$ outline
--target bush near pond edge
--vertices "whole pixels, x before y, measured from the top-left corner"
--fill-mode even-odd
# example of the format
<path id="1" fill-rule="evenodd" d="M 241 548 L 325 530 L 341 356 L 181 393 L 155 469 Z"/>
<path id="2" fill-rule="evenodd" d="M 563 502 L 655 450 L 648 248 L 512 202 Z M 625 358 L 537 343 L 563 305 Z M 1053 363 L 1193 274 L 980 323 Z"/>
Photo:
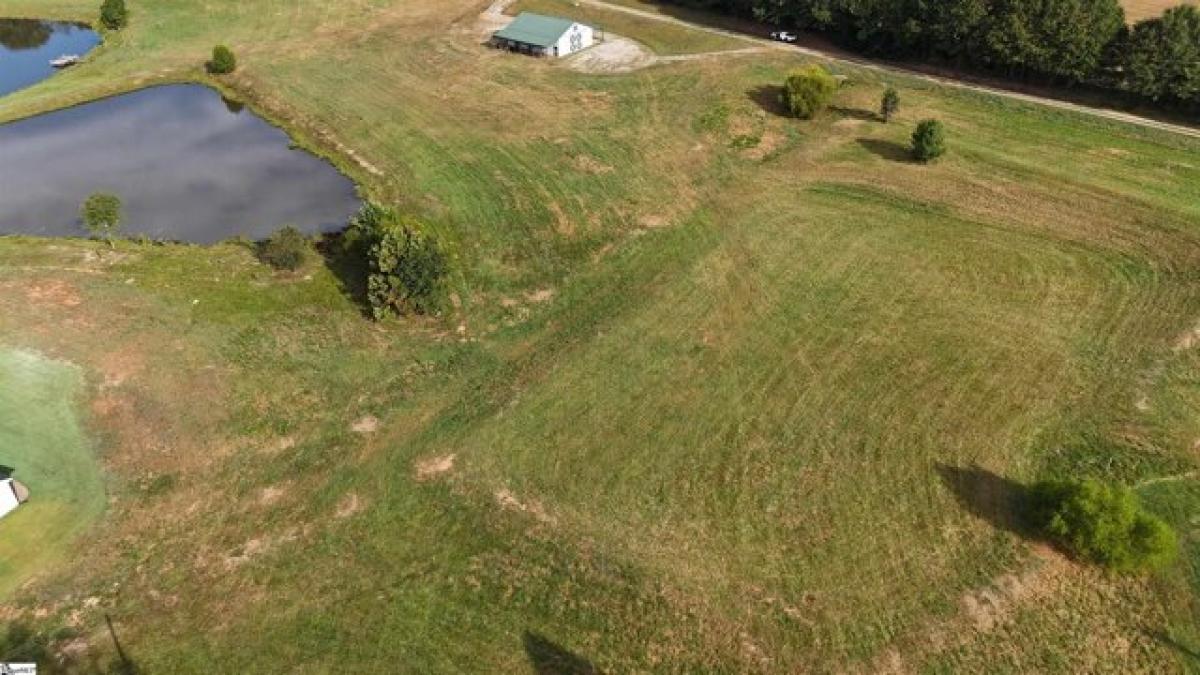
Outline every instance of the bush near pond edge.
<path id="1" fill-rule="evenodd" d="M 425 224 L 413 217 L 401 215 L 393 209 L 368 203 L 353 220 L 343 239 L 344 250 L 350 255 L 365 259 L 367 296 L 372 315 L 376 320 L 403 314 L 434 314 L 441 309 L 449 267 L 449 259 L 433 232 Z"/>
<path id="2" fill-rule="evenodd" d="M 224 45 L 218 45 L 213 48 L 211 60 L 206 65 L 208 72 L 215 74 L 228 74 L 233 72 L 236 68 L 236 58 L 231 49 Z"/>
<path id="3" fill-rule="evenodd" d="M 100 19 L 103 26 L 108 29 L 116 31 L 122 29 L 127 24 L 128 18 L 128 11 L 124 0 L 104 0 L 100 12 Z"/>
<path id="4" fill-rule="evenodd" d="M 257 251 L 259 259 L 273 268 L 279 270 L 294 271 L 300 268 L 306 260 L 311 249 L 308 239 L 294 226 L 289 225 L 281 228 L 260 244 Z"/>

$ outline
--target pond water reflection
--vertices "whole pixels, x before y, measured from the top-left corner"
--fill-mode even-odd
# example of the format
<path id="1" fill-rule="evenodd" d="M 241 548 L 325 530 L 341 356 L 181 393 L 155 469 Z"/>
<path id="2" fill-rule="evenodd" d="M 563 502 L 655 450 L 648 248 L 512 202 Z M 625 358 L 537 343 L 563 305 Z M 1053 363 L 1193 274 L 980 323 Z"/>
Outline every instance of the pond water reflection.
<path id="1" fill-rule="evenodd" d="M 36 83 L 54 74 L 55 70 L 50 61 L 64 55 L 84 56 L 100 42 L 98 34 L 85 25 L 67 22 L 56 22 L 31 19 L 0 19 L 0 96 Z"/>
<path id="2" fill-rule="evenodd" d="M 353 183 L 324 160 L 292 147 L 288 135 L 240 106 L 228 104 L 214 91 L 198 85 L 169 85 L 152 88 L 0 126 L 0 234 L 85 236 L 78 210 L 86 196 L 100 190 L 118 195 L 125 205 L 122 233 L 206 244 L 239 235 L 260 239 L 286 223 L 309 233 L 341 229 L 360 204 Z"/>

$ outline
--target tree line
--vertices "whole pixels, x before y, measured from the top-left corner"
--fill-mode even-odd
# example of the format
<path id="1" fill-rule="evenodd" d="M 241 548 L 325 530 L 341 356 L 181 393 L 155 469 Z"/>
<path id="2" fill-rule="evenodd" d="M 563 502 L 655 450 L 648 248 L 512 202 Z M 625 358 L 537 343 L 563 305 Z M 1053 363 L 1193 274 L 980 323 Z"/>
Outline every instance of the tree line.
<path id="1" fill-rule="evenodd" d="M 998 73 L 1010 78 L 1066 85 L 1086 84 L 1124 92 L 1168 106 L 1200 113 L 1200 10 L 1190 4 L 1172 8 L 1163 15 L 1128 26 L 1119 0 L 670 0 L 680 4 L 748 17 L 764 22 L 829 34 L 841 43 L 862 52 L 889 57 L 935 59 Z"/>

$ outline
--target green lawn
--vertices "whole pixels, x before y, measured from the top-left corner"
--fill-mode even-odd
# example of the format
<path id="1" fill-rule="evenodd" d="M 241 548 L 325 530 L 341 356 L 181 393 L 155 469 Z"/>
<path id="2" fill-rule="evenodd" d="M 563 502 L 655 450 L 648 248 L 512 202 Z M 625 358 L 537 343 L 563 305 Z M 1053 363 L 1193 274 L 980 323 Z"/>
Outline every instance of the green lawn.
<path id="1" fill-rule="evenodd" d="M 316 259 L 297 275 L 274 275 L 239 244 L 199 247 L 0 239 L 0 342 L 61 356 L 85 369 L 87 426 L 104 461 L 110 505 L 83 557 L 58 555 L 36 583 L 4 597 L 5 616 L 44 635 L 80 634 L 103 662 L 112 654 L 102 615 L 111 614 L 128 652 L 146 672 L 203 672 L 216 660 L 234 671 L 555 672 L 587 660 L 606 672 L 977 671 L 1179 671 L 1200 647 L 1195 440 L 1200 437 L 1200 341 L 1188 337 L 1200 316 L 1200 164 L 1193 140 L 838 66 L 848 81 L 829 113 L 809 123 L 779 117 L 774 87 L 799 58 L 777 53 L 670 63 L 623 75 L 591 75 L 482 47 L 475 3 L 145 0 L 133 6 L 133 23 L 84 65 L 0 102 L 0 120 L 157 82 L 197 78 L 214 42 L 233 45 L 242 69 L 221 83 L 345 167 L 371 195 L 428 218 L 454 247 L 457 307 L 440 318 L 369 323 L 333 268 Z M 1071 562 L 1012 531 L 1006 495 L 1014 483 L 1052 475 L 1093 475 L 1137 485 L 1150 508 L 1175 522 L 1186 547 L 1181 562 L 1151 578 L 1115 578 Z M 948 123 L 950 154 L 928 167 L 907 162 L 905 148 L 915 122 L 932 116 Z M 644 23 L 635 38 L 663 53 L 695 52 L 706 38 Z M 89 16 L 92 3 L 0 0 L 0 13 Z M 901 114 L 888 125 L 871 115 L 887 83 L 901 89 Z"/>
<path id="2" fill-rule="evenodd" d="M 81 373 L 77 367 L 24 350 L 2 349 L 0 353 L 0 464 L 16 469 L 13 475 L 30 489 L 30 501 L 0 521 L 0 595 L 10 594 L 17 585 L 71 551 L 76 539 L 104 509 L 104 489 L 98 461 L 80 426 L 78 406 L 81 394 Z"/>

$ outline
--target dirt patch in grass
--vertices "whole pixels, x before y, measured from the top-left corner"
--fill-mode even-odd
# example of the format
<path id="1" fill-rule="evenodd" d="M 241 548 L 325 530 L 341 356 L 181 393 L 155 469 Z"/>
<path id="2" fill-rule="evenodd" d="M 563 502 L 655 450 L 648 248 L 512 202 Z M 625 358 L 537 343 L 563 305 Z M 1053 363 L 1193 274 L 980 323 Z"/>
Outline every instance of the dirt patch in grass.
<path id="1" fill-rule="evenodd" d="M 555 295 L 555 289 L 545 288 L 547 289 L 540 289 L 526 294 L 527 300 L 532 303 L 538 304 L 546 302 L 552 299 Z"/>
<path id="2" fill-rule="evenodd" d="M 1024 603 L 1037 601 L 1041 597 L 1051 594 L 1063 583 L 1062 576 L 1070 571 L 1072 566 L 1062 555 L 1044 546 L 1036 546 L 1034 550 L 1034 564 L 1018 574 L 1007 573 L 1000 576 L 987 586 L 964 594 L 961 599 L 962 616 L 976 631 L 987 632 L 1009 619 Z"/>
<path id="3" fill-rule="evenodd" d="M 533 499 L 521 500 L 517 495 L 507 488 L 502 488 L 495 491 L 493 496 L 497 504 L 503 509 L 518 512 L 531 516 L 540 523 L 551 524 L 557 521 L 545 508 L 540 501 Z"/>
<path id="4" fill-rule="evenodd" d="M 1190 350 L 1200 341 L 1200 323 L 1196 326 L 1183 333 L 1178 337 L 1173 345 L 1173 351 L 1180 352 Z"/>
<path id="5" fill-rule="evenodd" d="M 355 433 L 365 435 L 375 433 L 380 428 L 380 420 L 376 417 L 372 415 L 368 415 L 360 418 L 351 424 L 351 430 Z"/>
<path id="6" fill-rule="evenodd" d="M 53 279 L 30 283 L 27 287 L 25 294 L 29 302 L 36 305 L 48 305 L 71 308 L 79 306 L 83 301 L 77 288 L 72 284 L 63 280 Z"/>
<path id="7" fill-rule="evenodd" d="M 285 484 L 279 484 L 265 487 L 260 490 L 257 501 L 260 506 L 270 506 L 275 504 L 287 494 L 289 487 Z"/>
<path id="8" fill-rule="evenodd" d="M 365 500 L 359 496 L 356 492 L 349 492 L 340 499 L 335 510 L 335 518 L 340 519 L 346 519 L 362 511 L 365 507 Z"/>
<path id="9" fill-rule="evenodd" d="M 145 364 L 145 357 L 137 347 L 127 345 L 101 355 L 96 367 L 102 377 L 101 388 L 108 388 L 121 386 L 141 373 Z"/>
<path id="10" fill-rule="evenodd" d="M 575 167 L 582 172 L 594 175 L 602 175 L 610 173 L 614 171 L 614 167 L 604 163 L 589 155 L 582 154 L 575 156 L 574 161 Z"/>
<path id="11" fill-rule="evenodd" d="M 457 455 L 451 454 L 444 455 L 418 460 L 415 465 L 415 476 L 418 481 L 424 481 L 429 480 L 450 472 L 454 467 Z"/>
<path id="12" fill-rule="evenodd" d="M 655 55 L 638 43 L 630 39 L 609 34 L 604 41 L 569 59 L 568 66 L 577 72 L 597 74 L 612 74 L 627 73 L 651 66 L 657 61 Z"/>

